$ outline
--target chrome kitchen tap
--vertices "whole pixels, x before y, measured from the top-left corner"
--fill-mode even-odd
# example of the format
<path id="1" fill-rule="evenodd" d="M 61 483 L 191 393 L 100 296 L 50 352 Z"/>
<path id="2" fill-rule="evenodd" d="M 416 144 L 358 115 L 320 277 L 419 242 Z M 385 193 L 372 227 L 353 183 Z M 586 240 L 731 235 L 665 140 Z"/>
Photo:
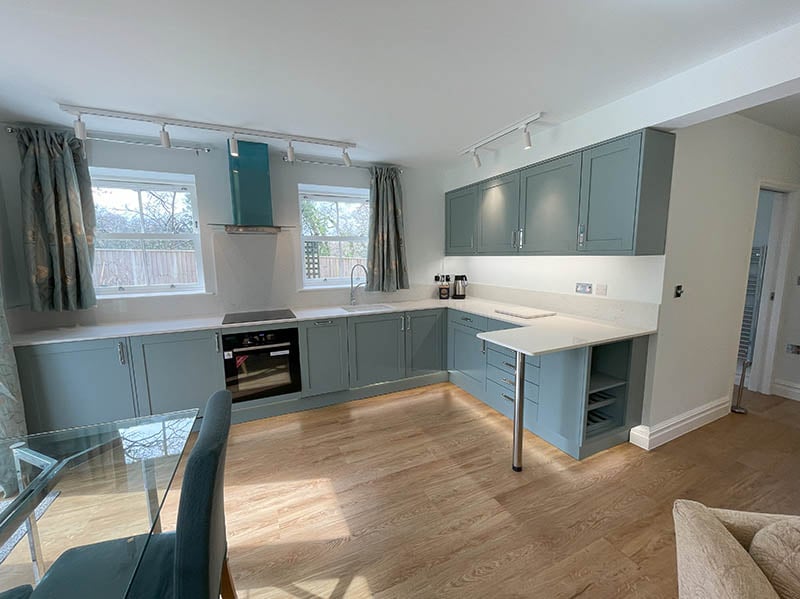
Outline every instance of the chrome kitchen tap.
<path id="1" fill-rule="evenodd" d="M 360 287 L 366 285 L 366 278 L 368 277 L 368 273 L 366 267 L 362 264 L 355 264 L 351 270 L 350 279 L 350 305 L 356 305 L 356 290 Z M 365 282 L 360 283 L 354 286 L 354 276 L 355 270 L 360 267 L 364 271 L 365 275 Z"/>

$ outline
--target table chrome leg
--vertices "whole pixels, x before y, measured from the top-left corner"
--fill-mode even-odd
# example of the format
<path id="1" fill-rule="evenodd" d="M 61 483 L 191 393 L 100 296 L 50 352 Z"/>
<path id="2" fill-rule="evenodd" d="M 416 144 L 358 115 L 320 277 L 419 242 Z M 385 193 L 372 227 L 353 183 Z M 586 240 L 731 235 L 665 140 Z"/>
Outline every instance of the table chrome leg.
<path id="1" fill-rule="evenodd" d="M 514 400 L 513 439 L 513 446 L 512 469 L 517 472 L 522 470 L 523 421 L 524 395 L 525 367 L 525 354 L 516 351 L 515 393 Z"/>
<path id="2" fill-rule="evenodd" d="M 161 526 L 159 512 L 159 503 L 158 492 L 155 469 L 155 460 L 146 458 L 142 460 L 142 466 L 143 478 L 146 494 L 148 514 L 154 533 L 161 533 Z"/>
<path id="3" fill-rule="evenodd" d="M 45 571 L 45 565 L 40 542 L 36 517 L 35 509 L 26 520 L 24 525 L 29 547 L 32 564 L 33 573 L 35 582 L 38 583 Z M 27 486 L 26 476 L 21 468 L 20 450 L 25 447 L 24 443 L 17 443 L 11 446 L 14 459 L 19 491 L 21 493 Z"/>

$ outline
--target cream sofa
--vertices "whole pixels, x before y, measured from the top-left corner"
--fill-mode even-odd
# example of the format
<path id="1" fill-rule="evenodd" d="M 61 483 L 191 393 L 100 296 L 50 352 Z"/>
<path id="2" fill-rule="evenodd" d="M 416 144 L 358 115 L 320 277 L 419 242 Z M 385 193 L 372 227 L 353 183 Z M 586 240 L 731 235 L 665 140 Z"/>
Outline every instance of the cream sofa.
<path id="1" fill-rule="evenodd" d="M 676 536 L 678 574 L 680 599 L 800 599 L 800 516 L 755 513 L 709 508 L 695 501 L 679 500 L 674 503 L 673 513 Z"/>

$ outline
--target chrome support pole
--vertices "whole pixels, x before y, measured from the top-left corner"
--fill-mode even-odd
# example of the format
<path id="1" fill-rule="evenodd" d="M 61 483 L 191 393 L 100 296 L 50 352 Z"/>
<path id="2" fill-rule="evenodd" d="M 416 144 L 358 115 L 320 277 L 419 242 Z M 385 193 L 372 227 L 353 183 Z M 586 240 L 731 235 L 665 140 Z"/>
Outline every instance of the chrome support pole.
<path id="1" fill-rule="evenodd" d="M 523 421 L 524 395 L 525 367 L 525 354 L 516 351 L 515 387 L 514 406 L 513 433 L 513 446 L 512 469 L 516 472 L 520 472 L 522 468 Z"/>
<path id="2" fill-rule="evenodd" d="M 748 412 L 746 408 L 741 406 L 747 369 L 751 366 L 752 362 L 746 359 L 743 359 L 739 384 L 737 392 L 736 400 L 731 408 L 731 413 L 742 414 L 747 414 Z"/>
<path id="3" fill-rule="evenodd" d="M 154 533 L 158 533 L 162 532 L 159 511 L 160 504 L 158 494 L 158 488 L 155 469 L 155 459 L 146 458 L 141 461 L 142 467 L 143 480 L 145 488 L 147 503 L 148 515 Z"/>
<path id="4" fill-rule="evenodd" d="M 34 578 L 35 583 L 39 583 L 46 569 L 41 546 L 35 512 L 35 508 L 25 521 L 24 526 L 28 542 Z M 22 466 L 22 461 L 26 461 L 25 456 L 28 450 L 21 441 L 10 446 L 14 459 L 18 484 L 18 488 L 20 493 L 25 489 L 28 483 L 28 477 L 24 472 Z M 38 460 L 35 460 L 35 466 L 40 466 Z"/>

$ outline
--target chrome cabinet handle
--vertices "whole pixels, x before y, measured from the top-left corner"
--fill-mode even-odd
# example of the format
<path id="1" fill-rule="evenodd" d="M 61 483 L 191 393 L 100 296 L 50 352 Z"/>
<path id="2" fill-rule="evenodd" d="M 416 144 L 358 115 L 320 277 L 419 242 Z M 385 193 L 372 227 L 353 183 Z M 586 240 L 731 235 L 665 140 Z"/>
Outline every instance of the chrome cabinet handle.
<path id="1" fill-rule="evenodd" d="M 517 239 L 517 235 L 518 231 L 514 230 L 513 229 L 511 237 L 511 241 L 512 247 L 516 249 L 518 247 L 516 239 Z"/>
<path id="2" fill-rule="evenodd" d="M 515 365 L 512 364 L 508 362 L 503 362 L 503 366 L 504 365 L 510 368 L 515 371 L 516 369 Z"/>
<path id="3" fill-rule="evenodd" d="M 501 397 L 511 402 L 514 402 L 514 399 L 505 394 L 501 394 Z"/>
<path id="4" fill-rule="evenodd" d="M 585 244 L 585 224 L 581 223 L 579 226 L 578 231 L 578 243 L 579 247 L 583 247 Z"/>
<path id="5" fill-rule="evenodd" d="M 471 318 L 467 317 L 461 317 L 461 320 L 467 322 L 473 322 L 473 320 Z"/>
<path id="6" fill-rule="evenodd" d="M 400 331 L 403 332 L 405 331 L 405 316 L 403 315 L 400 316 L 401 323 L 401 327 Z"/>
<path id="7" fill-rule="evenodd" d="M 409 331 L 411 330 L 411 319 L 410 315 L 406 315 L 406 330 Z"/>
<path id="8" fill-rule="evenodd" d="M 519 229 L 518 236 L 518 249 L 522 249 L 522 248 L 524 244 L 524 229 Z"/>
<path id="9" fill-rule="evenodd" d="M 118 352 L 118 357 L 120 365 L 125 365 L 126 363 L 126 359 L 125 348 L 123 342 L 118 342 L 117 346 Z"/>
<path id="10" fill-rule="evenodd" d="M 220 335 L 217 331 L 214 335 L 215 347 L 216 353 L 221 353 Z"/>
<path id="11" fill-rule="evenodd" d="M 515 385 L 515 381 L 507 378 L 502 378 L 501 380 L 507 384 L 511 385 Z"/>
<path id="12" fill-rule="evenodd" d="M 482 354 L 486 354 L 486 340 L 481 340 L 482 342 L 482 348 L 481 350 Z"/>
<path id="13" fill-rule="evenodd" d="M 324 326 L 333 324 L 333 320 L 325 320 L 323 321 L 316 321 L 314 322 L 314 326 Z"/>

